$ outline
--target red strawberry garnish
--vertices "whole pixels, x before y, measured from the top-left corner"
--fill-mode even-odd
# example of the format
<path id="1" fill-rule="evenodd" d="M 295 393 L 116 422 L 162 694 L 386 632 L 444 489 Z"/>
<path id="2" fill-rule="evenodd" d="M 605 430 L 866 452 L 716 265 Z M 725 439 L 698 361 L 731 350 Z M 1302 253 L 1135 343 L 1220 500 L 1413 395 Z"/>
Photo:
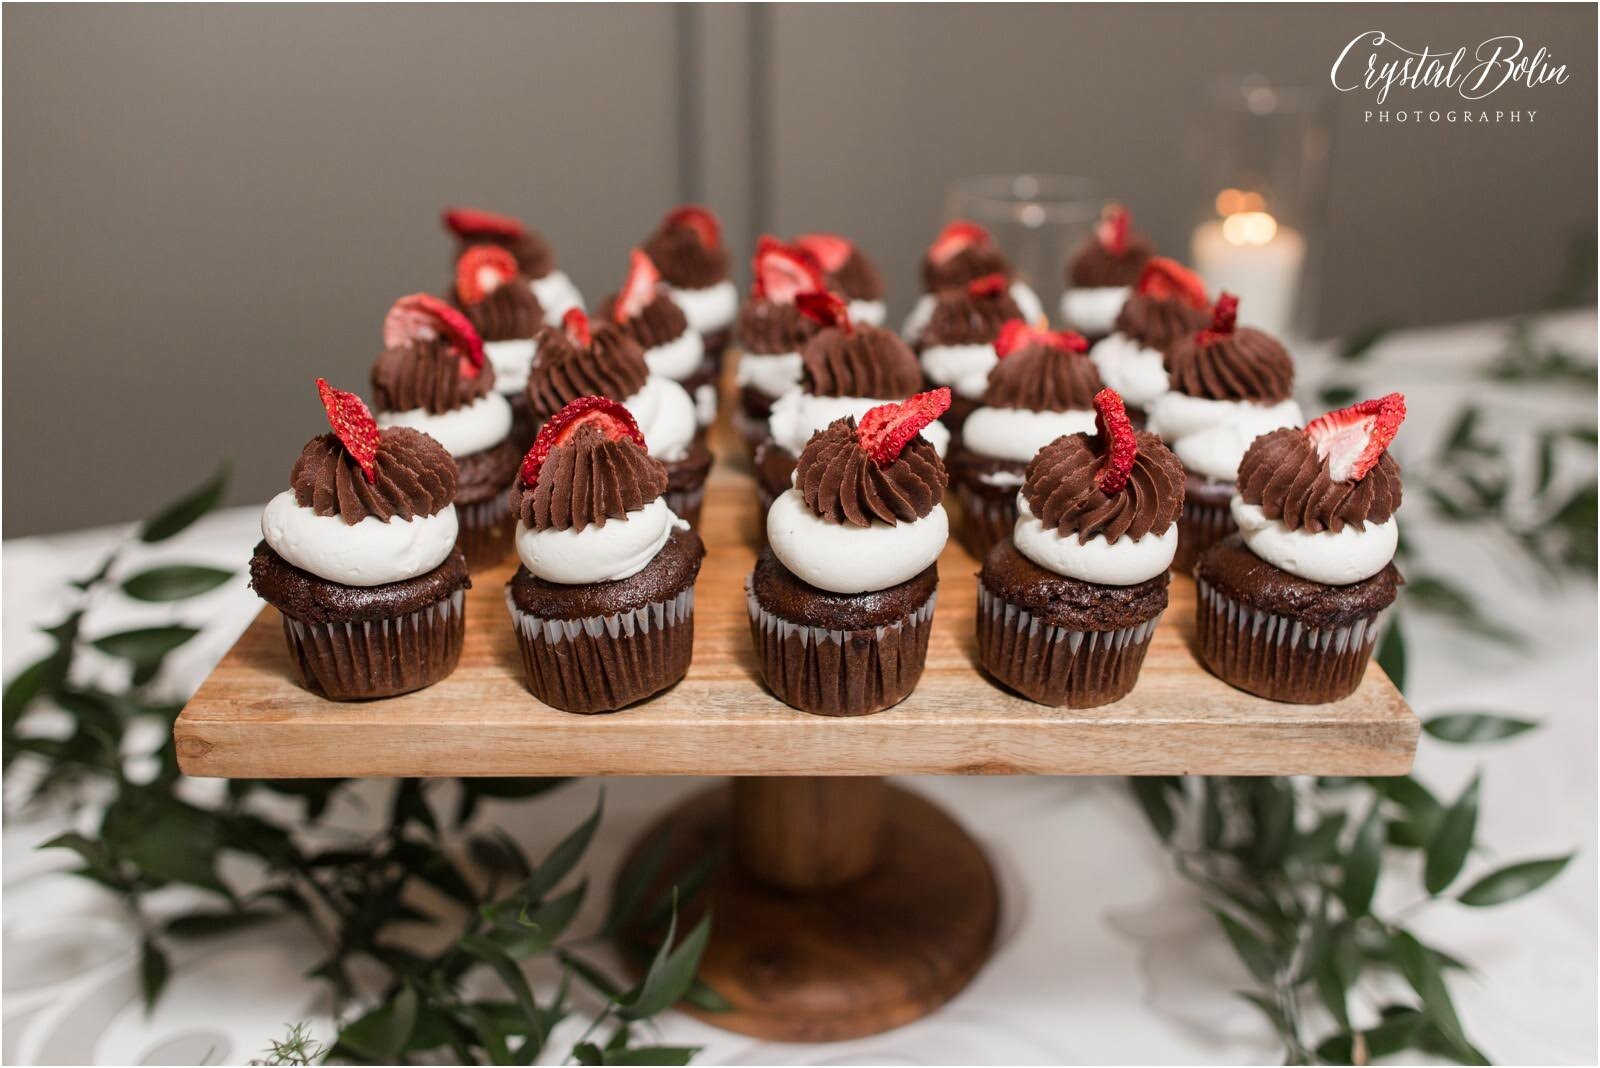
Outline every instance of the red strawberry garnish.
<path id="1" fill-rule="evenodd" d="M 562 329 L 571 341 L 580 348 L 587 348 L 591 342 L 591 332 L 588 317 L 581 308 L 574 307 L 568 310 L 562 318 Z"/>
<path id="2" fill-rule="evenodd" d="M 1212 321 L 1209 327 L 1200 331 L 1197 336 L 1198 343 L 1203 346 L 1225 338 L 1233 334 L 1236 327 L 1239 298 L 1224 291 L 1219 296 L 1214 307 Z"/>
<path id="3" fill-rule="evenodd" d="M 825 287 L 819 264 L 811 254 L 798 246 L 787 245 L 765 234 L 759 242 L 753 266 L 755 294 L 779 304 L 792 304 L 800 293 L 822 291 Z"/>
<path id="4" fill-rule="evenodd" d="M 1404 395 L 1396 392 L 1377 399 L 1366 400 L 1349 407 L 1320 416 L 1308 425 L 1305 432 L 1316 447 L 1318 457 L 1327 464 L 1330 477 L 1337 482 L 1359 481 L 1374 467 L 1395 436 L 1406 415 Z"/>
<path id="5" fill-rule="evenodd" d="M 388 348 L 402 348 L 420 341 L 444 339 L 460 356 L 460 373 L 467 378 L 477 377 L 484 365 L 485 357 L 482 341 L 477 331 L 461 312 L 430 294 L 419 293 L 399 298 L 386 315 L 383 330 L 383 341 Z"/>
<path id="6" fill-rule="evenodd" d="M 912 396 L 903 402 L 892 402 L 872 408 L 860 419 L 857 429 L 858 442 L 871 459 L 881 468 L 895 462 L 908 443 L 950 408 L 952 391 L 946 386 Z"/>
<path id="7" fill-rule="evenodd" d="M 523 237 L 527 231 L 524 224 L 515 218 L 468 207 L 446 209 L 442 216 L 443 225 L 463 241 L 492 240 L 512 240 Z"/>
<path id="8" fill-rule="evenodd" d="M 701 246 L 708 250 L 715 250 L 721 246 L 721 232 L 719 220 L 709 209 L 696 205 L 683 205 L 674 209 L 664 217 L 662 225 L 664 229 L 687 228 L 694 232 Z"/>
<path id="9" fill-rule="evenodd" d="M 994 344 L 997 355 L 1003 359 L 1019 349 L 1035 343 L 1039 343 L 1071 353 L 1084 353 L 1088 351 L 1088 342 L 1083 336 L 1071 330 L 1051 331 L 1039 329 L 1020 319 L 1010 319 L 1003 324 Z"/>
<path id="10" fill-rule="evenodd" d="M 598 396 L 584 396 L 570 402 L 543 424 L 520 469 L 520 479 L 528 488 L 536 485 L 539 472 L 550 452 L 570 439 L 580 427 L 592 426 L 610 441 L 628 439 L 644 450 L 645 443 L 642 433 L 630 411 L 617 401 Z"/>
<path id="11" fill-rule="evenodd" d="M 993 238 L 985 228 L 969 220 L 956 220 L 945 226 L 930 246 L 927 254 L 929 261 L 936 265 L 945 263 L 965 249 L 974 245 L 986 247 L 993 244 Z"/>
<path id="12" fill-rule="evenodd" d="M 1136 284 L 1136 292 L 1154 299 L 1179 301 L 1197 310 L 1203 310 L 1209 306 L 1204 284 L 1197 274 L 1173 260 L 1162 257 L 1153 257 L 1145 265 Z"/>
<path id="13" fill-rule="evenodd" d="M 380 431 L 367 405 L 355 393 L 334 389 L 325 379 L 317 378 L 316 383 L 331 428 L 347 451 L 360 467 L 367 481 L 375 482 L 375 460 L 380 442 Z"/>
<path id="14" fill-rule="evenodd" d="M 848 304 L 835 293 L 824 291 L 798 293 L 795 300 L 798 310 L 809 318 L 825 327 L 837 327 L 848 335 L 854 333 L 854 327 L 848 313 Z"/>
<path id="15" fill-rule="evenodd" d="M 997 272 L 974 279 L 967 284 L 967 293 L 975 299 L 995 299 L 1008 292 L 1010 287 L 1009 281 L 1004 274 Z"/>
<path id="16" fill-rule="evenodd" d="M 1124 402 L 1118 393 L 1109 388 L 1104 388 L 1092 398 L 1096 411 L 1097 435 L 1105 447 L 1105 461 L 1096 475 L 1096 485 L 1103 493 L 1112 494 L 1122 491 L 1127 482 L 1137 454 L 1136 434 L 1127 414 Z"/>
<path id="17" fill-rule="evenodd" d="M 630 253 L 629 273 L 614 308 L 614 315 L 618 323 L 625 323 L 640 312 L 655 299 L 661 276 L 654 263 L 642 250 L 635 248 Z"/>
<path id="18" fill-rule="evenodd" d="M 841 236 L 827 233 L 812 233 L 798 236 L 794 239 L 794 243 L 812 254 L 826 273 L 836 273 L 849 258 L 853 251 L 853 245 L 849 240 Z"/>
<path id="19" fill-rule="evenodd" d="M 465 305 L 476 305 L 506 282 L 515 277 L 517 270 L 515 258 L 502 246 L 478 243 L 467 248 L 458 259 L 456 267 L 456 287 L 458 296 Z"/>
<path id="20" fill-rule="evenodd" d="M 1107 204 L 1096 227 L 1096 237 L 1102 248 L 1114 255 L 1120 255 L 1125 252 L 1131 219 L 1129 212 L 1120 204 Z"/>

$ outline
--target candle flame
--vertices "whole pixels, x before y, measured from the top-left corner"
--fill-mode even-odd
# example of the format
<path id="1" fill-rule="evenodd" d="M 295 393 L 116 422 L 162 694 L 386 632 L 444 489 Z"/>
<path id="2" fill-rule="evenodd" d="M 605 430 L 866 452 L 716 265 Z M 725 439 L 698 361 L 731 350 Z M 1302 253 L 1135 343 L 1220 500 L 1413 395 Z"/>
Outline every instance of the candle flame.
<path id="1" fill-rule="evenodd" d="M 1255 210 L 1231 213 L 1222 221 L 1222 235 L 1230 244 L 1242 246 L 1261 246 L 1271 242 L 1278 230 L 1278 224 L 1271 214 L 1264 211 Z"/>

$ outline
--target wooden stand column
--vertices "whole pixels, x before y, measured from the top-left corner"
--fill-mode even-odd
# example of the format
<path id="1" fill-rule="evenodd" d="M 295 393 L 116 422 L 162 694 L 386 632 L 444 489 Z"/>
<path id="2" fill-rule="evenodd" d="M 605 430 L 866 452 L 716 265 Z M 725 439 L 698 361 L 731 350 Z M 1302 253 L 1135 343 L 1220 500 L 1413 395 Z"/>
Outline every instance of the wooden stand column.
<path id="1" fill-rule="evenodd" d="M 941 1005 L 965 986 L 989 956 L 998 920 L 998 891 L 992 870 L 978 845 L 957 823 L 929 802 L 880 778 L 740 778 L 691 798 L 664 819 L 672 834 L 660 883 L 664 885 L 710 851 L 723 857 L 685 921 L 709 904 L 713 913 L 712 936 L 702 963 L 701 978 L 735 1007 L 721 1014 L 688 1010 L 714 1026 L 770 1040 L 808 1042 L 840 1040 L 879 1033 L 915 1020 Z"/>

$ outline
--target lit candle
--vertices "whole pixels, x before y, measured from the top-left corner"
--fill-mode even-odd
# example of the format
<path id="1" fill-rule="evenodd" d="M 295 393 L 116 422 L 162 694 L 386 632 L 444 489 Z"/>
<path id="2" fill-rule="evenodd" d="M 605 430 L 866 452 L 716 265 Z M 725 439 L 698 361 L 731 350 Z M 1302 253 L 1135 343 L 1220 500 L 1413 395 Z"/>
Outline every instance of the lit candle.
<path id="1" fill-rule="evenodd" d="M 1295 302 L 1305 255 L 1305 241 L 1299 232 L 1276 221 L 1258 194 L 1227 190 L 1217 196 L 1217 208 L 1222 218 L 1202 223 L 1193 234 L 1191 249 L 1192 262 L 1212 293 L 1226 290 L 1241 297 L 1242 321 L 1280 337 L 1293 329 Z"/>

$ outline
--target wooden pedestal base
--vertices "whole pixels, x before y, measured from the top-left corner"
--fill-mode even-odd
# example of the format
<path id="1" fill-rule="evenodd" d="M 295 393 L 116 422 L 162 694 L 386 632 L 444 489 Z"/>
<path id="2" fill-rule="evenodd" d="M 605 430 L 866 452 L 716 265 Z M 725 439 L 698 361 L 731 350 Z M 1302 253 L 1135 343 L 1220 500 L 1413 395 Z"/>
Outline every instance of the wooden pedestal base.
<path id="1" fill-rule="evenodd" d="M 702 963 L 701 978 L 734 1006 L 728 1013 L 689 1011 L 717 1027 L 770 1040 L 804 1042 L 843 1040 L 882 1032 L 922 1017 L 952 997 L 968 983 L 989 956 L 997 925 L 998 893 L 994 874 L 980 848 L 955 821 L 921 797 L 874 778 L 742 778 L 691 798 L 662 821 L 673 829 L 661 885 L 710 852 L 721 852 L 723 859 L 682 921 L 686 927 L 706 905 L 713 911 L 712 936 Z M 659 826 L 640 839 L 651 841 Z"/>

